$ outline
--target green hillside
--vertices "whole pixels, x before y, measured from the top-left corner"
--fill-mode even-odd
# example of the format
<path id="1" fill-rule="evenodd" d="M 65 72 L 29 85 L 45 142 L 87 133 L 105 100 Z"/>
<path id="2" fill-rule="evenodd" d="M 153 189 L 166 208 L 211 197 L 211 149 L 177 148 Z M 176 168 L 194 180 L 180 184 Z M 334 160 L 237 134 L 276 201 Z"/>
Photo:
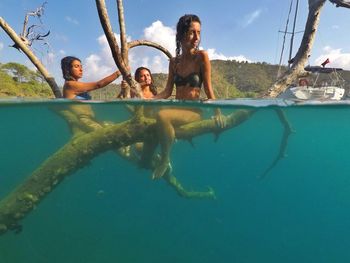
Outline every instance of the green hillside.
<path id="1" fill-rule="evenodd" d="M 217 98 L 231 98 L 246 97 L 253 98 L 260 97 L 274 82 L 277 76 L 278 66 L 265 63 L 252 63 L 232 61 L 212 60 L 212 84 Z M 32 98 L 37 97 L 45 98 L 52 97 L 51 90 L 39 73 L 35 72 L 20 64 L 16 63 L 9 63 L 5 64 L 0 64 L 0 97 L 11 97 L 15 96 L 22 97 L 28 97 Z M 120 85 L 112 84 L 102 89 L 91 92 L 93 98 L 99 100 L 108 100 L 116 98 L 120 90 Z M 154 73 L 154 80 L 159 92 L 165 87 L 167 79 L 167 74 L 159 73 Z M 350 85 L 350 71 L 342 71 L 341 76 L 345 79 L 344 86 L 349 91 Z M 321 76 L 320 81 L 329 81 L 328 76 Z M 282 67 L 282 71 L 287 69 Z M 205 97 L 205 93 L 201 96 Z"/>
<path id="2" fill-rule="evenodd" d="M 29 69 L 25 66 L 17 63 L 9 63 L 5 64 L 0 64 L 0 97 L 18 97 L 41 98 L 52 98 L 53 96 L 50 87 L 39 73 Z"/>
<path id="3" fill-rule="evenodd" d="M 212 60 L 212 84 L 218 98 L 252 97 L 259 97 L 273 84 L 276 79 L 278 66 L 272 65 L 265 63 L 252 63 L 232 61 Z"/>

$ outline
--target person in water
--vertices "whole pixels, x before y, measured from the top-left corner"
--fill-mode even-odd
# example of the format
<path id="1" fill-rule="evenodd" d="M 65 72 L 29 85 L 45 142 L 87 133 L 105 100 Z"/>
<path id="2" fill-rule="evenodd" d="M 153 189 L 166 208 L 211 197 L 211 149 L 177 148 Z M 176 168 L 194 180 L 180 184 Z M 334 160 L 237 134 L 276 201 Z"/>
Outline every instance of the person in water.
<path id="1" fill-rule="evenodd" d="M 90 91 L 102 88 L 106 86 L 118 78 L 121 74 L 119 70 L 116 71 L 110 75 L 98 81 L 94 82 L 80 82 L 79 79 L 81 79 L 83 75 L 83 68 L 80 59 L 72 56 L 66 56 L 61 61 L 61 66 L 63 77 L 65 81 L 63 88 L 63 94 L 64 98 L 71 99 L 76 99 L 81 100 L 92 99 L 88 93 Z"/>
<path id="2" fill-rule="evenodd" d="M 175 83 L 176 89 L 176 93 L 175 98 L 179 100 L 199 100 L 202 86 L 208 99 L 215 99 L 215 97 L 211 82 L 211 66 L 207 52 L 199 49 L 201 34 L 201 22 L 199 16 L 192 14 L 188 14 L 181 17 L 177 23 L 176 34 L 176 56 L 170 60 L 167 83 L 165 89 L 153 98 L 156 99 L 164 99 L 170 97 L 172 93 Z M 163 109 L 158 112 L 157 117 L 157 125 L 160 145 L 161 147 L 161 159 L 154 171 L 152 176 L 153 180 L 162 177 L 170 167 L 170 151 L 175 138 L 175 130 L 174 126 L 179 126 L 188 123 L 200 120 L 201 116 L 200 110 L 184 108 L 172 108 L 170 109 Z M 217 109 L 214 117 L 217 124 L 221 127 L 226 125 L 222 117 L 219 109 Z"/>
<path id="3" fill-rule="evenodd" d="M 140 85 L 143 99 L 152 99 L 156 94 L 157 96 L 157 88 L 154 84 L 153 77 L 151 72 L 149 68 L 144 67 L 140 67 L 138 68 L 137 68 L 134 75 L 135 79 Z M 128 84 L 124 79 L 121 83 L 121 92 L 119 96 L 118 97 L 134 98 L 137 97 L 130 88 Z"/>
<path id="4" fill-rule="evenodd" d="M 157 146 L 158 142 L 155 138 L 150 138 L 144 143 L 135 143 L 132 147 L 128 146 L 126 147 L 122 147 L 119 153 L 125 158 L 133 161 L 137 161 L 141 167 L 146 168 L 152 168 L 154 165 L 154 158 L 160 159 L 158 155 L 153 156 L 154 151 Z M 157 88 L 154 83 L 153 77 L 151 72 L 149 68 L 144 67 L 140 67 L 136 69 L 134 76 L 135 79 L 140 85 L 141 90 L 143 99 L 150 99 L 154 98 L 157 94 Z M 129 98 L 133 98 L 137 97 L 130 88 L 127 82 L 123 80 L 121 83 L 121 91 L 118 97 Z M 154 117 L 154 107 L 149 108 L 145 107 L 144 115 Z M 132 107 L 131 111 L 135 110 Z"/>
<path id="5" fill-rule="evenodd" d="M 80 59 L 72 56 L 68 56 L 61 59 L 61 64 L 62 74 L 65 81 L 63 88 L 63 92 L 64 98 L 70 99 L 81 100 L 90 100 L 91 98 L 88 92 L 97 89 L 104 87 L 116 79 L 121 75 L 119 71 L 117 71 L 110 75 L 96 82 L 80 82 L 79 79 L 81 79 L 83 75 L 83 70 L 82 65 Z M 92 131 L 102 127 L 102 126 L 99 122 L 95 120 L 95 115 L 90 105 L 70 105 L 69 107 L 71 111 L 77 116 L 81 123 L 83 123 L 88 131 Z"/>

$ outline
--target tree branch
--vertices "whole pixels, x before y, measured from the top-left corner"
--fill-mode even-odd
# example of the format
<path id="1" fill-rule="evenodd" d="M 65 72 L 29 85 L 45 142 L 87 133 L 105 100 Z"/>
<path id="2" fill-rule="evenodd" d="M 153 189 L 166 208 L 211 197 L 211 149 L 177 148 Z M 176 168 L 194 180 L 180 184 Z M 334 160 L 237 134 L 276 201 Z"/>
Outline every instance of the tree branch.
<path id="1" fill-rule="evenodd" d="M 90 163 L 93 158 L 106 151 L 111 150 L 115 150 L 123 146 L 130 145 L 146 139 L 146 136 L 155 131 L 155 120 L 142 117 L 136 118 L 114 125 L 97 129 L 95 131 L 73 138 L 65 145 L 45 161 L 20 185 L 6 197 L 0 201 L 0 234 L 4 233 L 8 230 L 13 230 L 19 227 L 19 221 L 27 214 L 49 193 L 67 176 Z M 196 133 L 199 135 L 212 131 L 215 126 L 215 120 L 204 120 L 182 126 L 176 133 L 178 139 L 185 139 L 192 138 Z M 172 174 L 163 178 L 182 196 L 192 198 L 212 198 L 215 196 L 212 190 L 205 192 L 187 192 Z M 239 110 L 228 117 L 228 123 L 231 128 L 237 126 L 249 117 L 254 111 L 243 110 Z M 77 121 L 72 116 L 68 116 L 73 124 Z"/>
<path id="2" fill-rule="evenodd" d="M 170 59 L 172 58 L 172 55 L 167 49 L 160 45 L 154 42 L 146 40 L 135 40 L 130 42 L 129 41 L 128 45 L 130 49 L 135 47 L 138 46 L 147 46 L 155 48 L 161 51 L 162 52 Z"/>
<path id="3" fill-rule="evenodd" d="M 122 74 L 124 79 L 127 81 L 130 86 L 134 91 L 137 97 L 143 98 L 140 86 L 138 84 L 132 77 L 130 71 L 127 67 L 128 66 L 123 59 L 121 54 L 120 49 L 111 26 L 107 10 L 105 3 L 105 0 L 96 0 L 96 4 L 100 20 L 102 26 L 108 42 L 112 53 L 113 58 L 118 68 Z"/>
<path id="4" fill-rule="evenodd" d="M 121 47 L 121 51 L 122 57 L 126 65 L 129 65 L 128 58 L 128 47 L 126 33 L 126 29 L 124 15 L 124 11 L 123 4 L 122 0 L 117 0 L 118 13 L 119 21 L 120 33 Z"/>
<path id="5" fill-rule="evenodd" d="M 17 34 L 5 21 L 1 16 L 0 18 L 0 26 L 8 35 L 15 43 L 25 54 L 43 76 L 49 85 L 56 98 L 61 98 L 62 96 L 61 92 L 53 76 L 50 75 L 50 74 L 45 67 L 30 49 L 24 42 Z"/>
<path id="6" fill-rule="evenodd" d="M 285 91 L 287 87 L 291 85 L 299 76 L 305 74 L 304 69 L 311 52 L 316 34 L 319 22 L 321 11 L 324 4 L 326 0 L 309 0 L 309 9 L 308 18 L 305 27 L 303 38 L 298 51 L 295 57 L 291 68 L 284 74 L 277 81 L 268 91 L 264 97 L 271 97 L 275 98 L 280 94 Z"/>

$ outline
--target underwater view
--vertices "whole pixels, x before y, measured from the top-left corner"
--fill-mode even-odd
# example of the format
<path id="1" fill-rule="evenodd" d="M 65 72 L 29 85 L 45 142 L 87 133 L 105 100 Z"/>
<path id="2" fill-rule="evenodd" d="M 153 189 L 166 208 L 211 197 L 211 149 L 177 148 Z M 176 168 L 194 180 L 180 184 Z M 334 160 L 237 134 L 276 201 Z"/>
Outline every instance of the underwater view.
<path id="1" fill-rule="evenodd" d="M 298 105 L 277 100 L 265 101 L 245 100 L 210 103 L 150 102 L 122 101 L 84 104 L 62 101 L 33 102 L 19 101 L 1 101 L 0 106 L 1 129 L 0 166 L 0 262 L 8 263 L 139 262 L 204 262 L 347 262 L 350 258 L 349 248 L 350 242 L 350 166 L 349 162 L 350 148 L 350 106 L 344 103 Z M 201 111 L 203 119 L 211 120 L 214 108 L 219 107 L 226 116 L 244 113 L 245 118 L 219 132 L 199 132 L 190 139 L 177 139 L 171 151 L 172 175 L 178 181 L 158 179 L 152 181 L 152 170 L 140 168 L 138 164 L 122 157 L 113 147 L 93 146 L 97 150 L 80 163 L 72 157 L 55 157 L 80 135 L 72 127 L 72 119 L 61 113 L 71 111 L 75 107 L 90 107 L 95 114 L 94 118 L 107 132 L 98 140 L 110 140 L 109 135 L 117 125 L 133 118 L 127 107 L 139 108 L 144 107 L 144 111 L 167 107 L 191 107 Z M 51 186 L 33 187 L 58 176 Z M 86 134 L 98 134 L 100 131 L 91 131 Z M 49 163 L 59 164 L 56 168 Z"/>

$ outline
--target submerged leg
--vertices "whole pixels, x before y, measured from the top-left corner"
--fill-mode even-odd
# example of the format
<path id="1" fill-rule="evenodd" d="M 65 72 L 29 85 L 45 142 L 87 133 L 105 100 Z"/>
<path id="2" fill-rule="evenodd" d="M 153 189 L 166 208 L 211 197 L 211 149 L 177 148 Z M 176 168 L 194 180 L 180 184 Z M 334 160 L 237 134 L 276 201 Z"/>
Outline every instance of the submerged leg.
<path id="1" fill-rule="evenodd" d="M 153 173 L 152 179 L 161 178 L 169 168 L 170 160 L 170 154 L 171 148 L 175 138 L 175 131 L 174 126 L 178 126 L 192 122 L 200 120 L 200 113 L 186 109 L 164 109 L 159 111 L 157 118 L 157 123 L 158 135 L 161 148 L 161 159 L 159 163 L 155 169 Z"/>
<path id="2" fill-rule="evenodd" d="M 186 198 L 203 198 L 216 199 L 215 191 L 210 187 L 208 187 L 207 191 L 190 191 L 185 189 L 177 178 L 172 174 L 172 169 L 170 165 L 170 169 L 165 173 L 163 177 L 168 184 L 175 189 L 179 196 Z"/>
<path id="3" fill-rule="evenodd" d="M 140 152 L 140 158 L 139 165 L 141 168 L 152 169 L 156 166 L 154 165 L 159 162 L 157 155 L 155 155 L 155 152 L 158 145 L 158 140 L 154 139 L 148 139 L 147 141 L 145 140 L 142 146 L 142 148 Z"/>
<path id="4" fill-rule="evenodd" d="M 94 130 L 102 128 L 102 125 L 95 120 L 95 116 L 93 111 L 90 105 L 74 105 L 70 106 L 71 111 L 75 113 L 81 123 L 85 126 L 87 132 L 94 131 Z"/>

